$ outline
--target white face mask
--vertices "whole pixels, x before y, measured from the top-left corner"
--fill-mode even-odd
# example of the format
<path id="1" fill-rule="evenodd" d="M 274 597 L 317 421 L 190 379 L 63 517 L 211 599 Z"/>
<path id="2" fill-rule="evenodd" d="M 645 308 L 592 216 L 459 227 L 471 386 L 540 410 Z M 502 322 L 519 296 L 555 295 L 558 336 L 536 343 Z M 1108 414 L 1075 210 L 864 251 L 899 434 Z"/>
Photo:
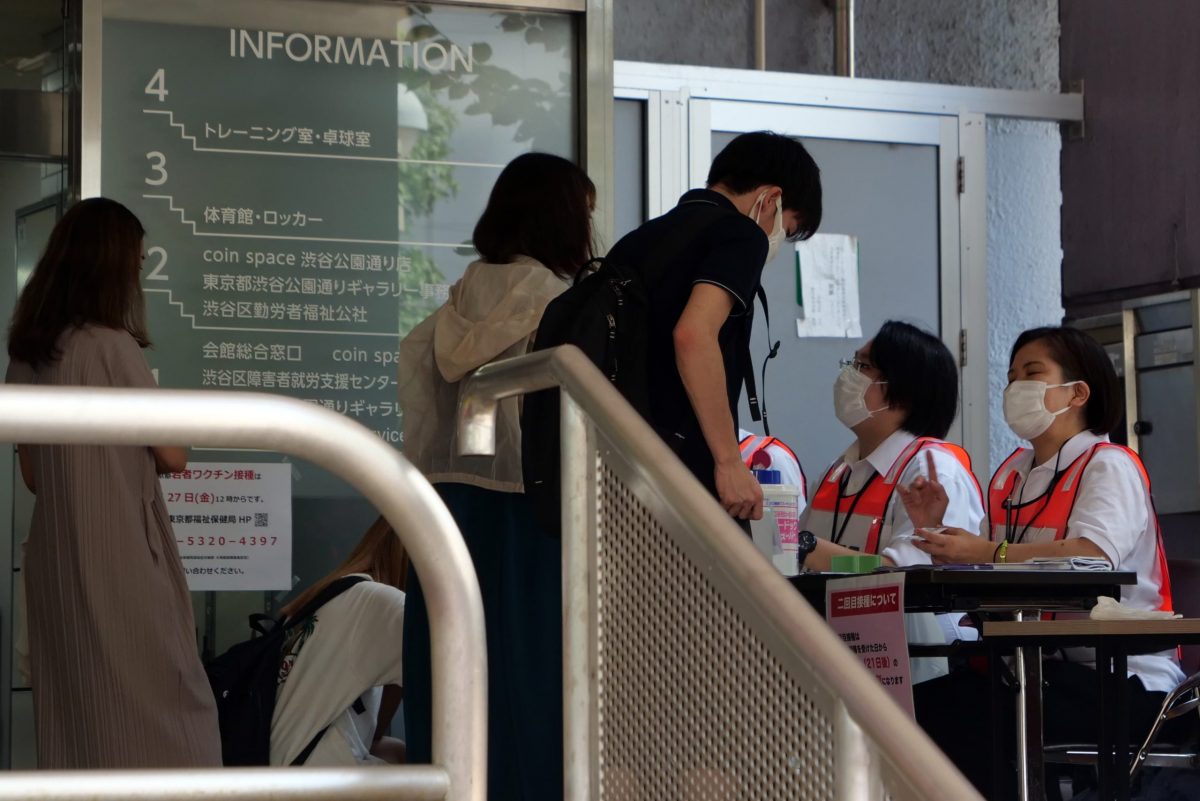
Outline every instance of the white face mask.
<path id="1" fill-rule="evenodd" d="M 872 410 L 867 406 L 865 395 L 872 384 L 887 384 L 882 381 L 875 382 L 851 365 L 843 367 L 834 384 L 834 405 L 835 415 L 842 424 L 851 429 L 870 418 L 874 414 L 887 408 Z"/>
<path id="2" fill-rule="evenodd" d="M 1069 405 L 1057 411 L 1052 412 L 1047 409 L 1045 403 L 1045 395 L 1048 389 L 1072 386 L 1083 382 L 1075 381 L 1054 385 L 1042 381 L 1026 380 L 1018 380 L 1010 383 L 1004 392 L 1003 406 L 1005 419 L 1011 430 L 1019 437 L 1026 440 L 1032 440 L 1045 432 L 1053 423 L 1056 417 L 1071 409 Z"/>
<path id="3" fill-rule="evenodd" d="M 782 201 L 781 194 L 775 201 L 776 212 L 772 232 L 768 235 L 769 247 L 766 262 L 770 262 L 774 259 L 786 237 L 783 224 Z M 762 209 L 763 201 L 766 193 L 762 193 L 755 202 L 748 216 L 758 224 Z"/>

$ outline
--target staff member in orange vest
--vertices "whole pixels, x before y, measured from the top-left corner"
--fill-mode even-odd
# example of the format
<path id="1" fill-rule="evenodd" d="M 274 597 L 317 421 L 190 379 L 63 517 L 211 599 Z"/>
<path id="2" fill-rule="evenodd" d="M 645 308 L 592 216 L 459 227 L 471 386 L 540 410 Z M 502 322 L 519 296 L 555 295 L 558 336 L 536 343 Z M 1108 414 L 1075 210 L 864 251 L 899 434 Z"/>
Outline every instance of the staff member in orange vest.
<path id="1" fill-rule="evenodd" d="M 780 474 L 780 484 L 794 486 L 799 489 L 799 511 L 803 511 L 807 497 L 807 481 L 801 465 L 793 449 L 781 440 L 772 436 L 760 436 L 744 429 L 739 429 L 739 448 L 743 460 L 751 470 L 760 468 L 778 470 Z"/>
<path id="2" fill-rule="evenodd" d="M 1030 329 L 1019 336 L 1012 349 L 1003 409 L 1009 427 L 1033 447 L 1020 448 L 1005 460 L 989 484 L 988 518 L 982 539 L 964 526 L 929 532 L 943 523 L 944 491 L 935 480 L 910 489 L 905 502 L 912 518 L 920 523 L 918 546 L 938 563 L 1022 562 L 1036 557 L 1092 557 L 1106 559 L 1114 569 L 1137 572 L 1137 585 L 1123 593 L 1122 605 L 1143 610 L 1171 610 L 1170 582 L 1147 474 L 1135 452 L 1110 442 L 1108 435 L 1121 419 L 1121 392 L 1113 366 L 1101 345 L 1082 331 L 1064 327 Z M 1093 654 L 1085 649 L 1071 649 L 1061 657 L 1044 661 L 1046 743 L 1092 742 L 1098 729 L 1098 683 Z M 1164 695 L 1185 678 L 1173 652 L 1129 657 L 1132 733 L 1145 733 L 1158 710 Z M 918 696 L 918 716 L 944 749 L 982 789 L 986 785 L 988 743 L 975 742 L 959 714 L 936 714 L 956 702 L 944 695 L 924 706 Z M 946 682 L 958 684 L 954 697 L 970 697 L 976 690 L 954 675 Z"/>
<path id="3" fill-rule="evenodd" d="M 807 557 L 801 552 L 802 565 L 811 570 L 829 570 L 831 556 L 856 553 L 880 554 L 888 565 L 928 564 L 931 558 L 913 542 L 914 526 L 900 497 L 913 482 L 924 483 L 926 474 L 934 478 L 948 501 L 944 519 L 966 530 L 976 530 L 984 517 L 980 487 L 972 474 L 969 456 L 961 447 L 942 441 L 956 416 L 958 376 L 953 357 L 938 337 L 909 324 L 890 320 L 844 364 L 834 386 L 835 413 L 856 436 L 854 443 L 825 473 L 799 525 L 817 536 Z"/>

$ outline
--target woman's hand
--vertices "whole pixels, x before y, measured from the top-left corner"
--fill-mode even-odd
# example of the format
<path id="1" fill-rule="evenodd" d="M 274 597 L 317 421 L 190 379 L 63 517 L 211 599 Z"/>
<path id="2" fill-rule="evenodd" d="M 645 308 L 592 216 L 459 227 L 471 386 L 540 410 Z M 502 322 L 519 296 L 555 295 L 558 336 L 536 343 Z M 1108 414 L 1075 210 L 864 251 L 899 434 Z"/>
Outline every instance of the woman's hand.
<path id="1" fill-rule="evenodd" d="M 188 449 L 183 447 L 167 446 L 154 446 L 150 448 L 155 461 L 156 472 L 161 475 L 176 473 L 183 471 L 187 467 L 188 459 Z"/>
<path id="2" fill-rule="evenodd" d="M 933 455 L 930 450 L 925 450 L 927 476 L 919 476 L 907 487 L 897 484 L 897 490 L 908 514 L 915 528 L 940 528 L 948 505 L 948 497 L 943 486 L 938 482 Z"/>
<path id="3" fill-rule="evenodd" d="M 990 563 L 996 547 L 995 543 L 959 528 L 945 528 L 941 529 L 917 529 L 915 533 L 917 538 L 912 543 L 919 549 L 929 554 L 935 564 L 967 564 Z"/>

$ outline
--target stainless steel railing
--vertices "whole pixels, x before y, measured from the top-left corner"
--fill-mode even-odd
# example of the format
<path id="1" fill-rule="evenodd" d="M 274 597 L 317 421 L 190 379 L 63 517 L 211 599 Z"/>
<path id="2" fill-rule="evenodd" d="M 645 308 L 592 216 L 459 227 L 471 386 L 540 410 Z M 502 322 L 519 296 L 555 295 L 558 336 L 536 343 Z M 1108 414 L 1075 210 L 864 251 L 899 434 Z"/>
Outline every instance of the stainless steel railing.
<path id="1" fill-rule="evenodd" d="M 568 799 L 744 798 L 749 799 L 978 799 L 978 794 L 797 593 L 765 559 L 638 414 L 580 351 L 568 346 L 492 364 L 479 370 L 461 395 L 459 440 L 464 453 L 486 454 L 494 450 L 494 421 L 498 400 L 554 386 L 562 389 L 565 782 Z"/>
<path id="2" fill-rule="evenodd" d="M 0 773 L 0 799 L 329 799 L 445 799 L 484 801 L 486 790 L 486 658 L 482 603 L 470 556 L 452 518 L 428 482 L 401 455 L 362 426 L 341 415 L 301 401 L 261 394 L 189 391 L 0 386 L 0 441 L 35 444 L 151 445 L 172 444 L 271 450 L 303 458 L 334 472 L 357 488 L 389 520 L 418 570 L 429 608 L 433 675 L 433 765 L 329 770 L 312 768 Z"/>

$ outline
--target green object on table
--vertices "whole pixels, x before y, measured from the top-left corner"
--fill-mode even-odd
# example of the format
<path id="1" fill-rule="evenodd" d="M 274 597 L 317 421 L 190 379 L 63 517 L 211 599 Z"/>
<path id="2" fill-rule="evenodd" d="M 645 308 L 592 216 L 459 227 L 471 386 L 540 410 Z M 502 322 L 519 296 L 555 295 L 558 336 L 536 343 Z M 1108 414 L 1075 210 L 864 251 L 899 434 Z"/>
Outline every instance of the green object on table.
<path id="1" fill-rule="evenodd" d="M 831 557 L 831 571 L 837 573 L 868 573 L 880 568 L 883 564 L 881 556 L 875 555 L 859 554 L 855 555 L 840 555 Z"/>

